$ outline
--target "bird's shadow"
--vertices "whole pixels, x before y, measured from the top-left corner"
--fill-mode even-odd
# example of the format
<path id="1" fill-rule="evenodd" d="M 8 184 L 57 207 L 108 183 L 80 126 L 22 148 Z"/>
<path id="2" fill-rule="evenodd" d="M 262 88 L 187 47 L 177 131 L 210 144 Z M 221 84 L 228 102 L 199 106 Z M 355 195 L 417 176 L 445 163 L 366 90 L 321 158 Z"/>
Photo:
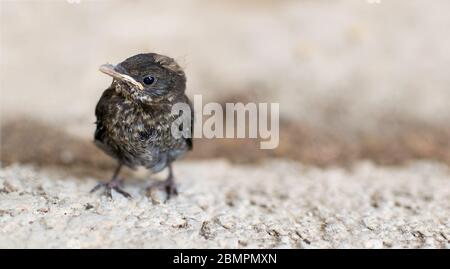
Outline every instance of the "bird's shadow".
<path id="1" fill-rule="evenodd" d="M 56 169 L 73 176 L 80 177 L 109 178 L 115 167 L 116 163 L 97 148 L 92 141 L 74 136 L 56 127 L 38 120 L 28 118 L 17 118 L 2 123 L 0 130 L 1 144 L 0 159 L 3 166 L 15 163 L 30 164 L 40 168 L 45 168 Z M 129 174 L 129 171 L 124 171 L 124 174 Z"/>

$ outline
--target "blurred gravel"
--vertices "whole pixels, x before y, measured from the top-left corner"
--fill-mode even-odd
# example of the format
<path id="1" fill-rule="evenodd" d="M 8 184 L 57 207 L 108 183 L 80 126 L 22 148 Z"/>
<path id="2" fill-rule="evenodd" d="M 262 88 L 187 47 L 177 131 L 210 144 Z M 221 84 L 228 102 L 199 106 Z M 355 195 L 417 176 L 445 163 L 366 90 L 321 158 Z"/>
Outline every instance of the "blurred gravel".
<path id="1" fill-rule="evenodd" d="M 180 196 L 165 203 L 163 194 L 158 192 L 146 194 L 144 188 L 147 183 L 137 177 L 126 182 L 125 189 L 134 196 L 131 201 L 113 193 L 113 200 L 88 192 L 96 183 L 95 179 L 62 178 L 57 171 L 39 170 L 30 166 L 13 165 L 0 169 L 0 248 L 226 248 L 450 248 L 450 172 L 448 167 L 432 163 L 416 163 L 401 167 L 379 167 L 367 162 L 358 163 L 353 169 L 334 168 L 322 169 L 304 166 L 289 161 L 270 161 L 261 166 L 236 166 L 220 160 L 203 162 L 182 162 L 175 167 L 180 185 Z"/>

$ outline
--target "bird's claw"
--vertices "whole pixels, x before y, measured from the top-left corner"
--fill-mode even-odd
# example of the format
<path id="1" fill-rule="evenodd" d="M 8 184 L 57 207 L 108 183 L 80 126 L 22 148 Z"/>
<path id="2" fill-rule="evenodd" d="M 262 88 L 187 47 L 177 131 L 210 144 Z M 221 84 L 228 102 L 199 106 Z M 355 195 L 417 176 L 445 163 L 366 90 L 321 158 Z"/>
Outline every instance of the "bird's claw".
<path id="1" fill-rule="evenodd" d="M 163 180 L 165 181 L 160 181 L 156 183 L 153 184 L 147 188 L 147 191 L 150 191 L 156 188 L 160 189 L 165 191 L 167 195 L 167 200 L 170 199 L 170 198 L 178 195 L 178 191 L 176 185 L 173 180 Z"/>
<path id="2" fill-rule="evenodd" d="M 114 190 L 120 194 L 127 198 L 131 198 L 131 195 L 127 192 L 121 189 L 119 182 L 111 181 L 107 183 L 99 183 L 89 192 L 92 193 L 103 187 L 105 188 L 104 195 L 105 195 L 110 198 L 112 198 L 112 190 Z"/>

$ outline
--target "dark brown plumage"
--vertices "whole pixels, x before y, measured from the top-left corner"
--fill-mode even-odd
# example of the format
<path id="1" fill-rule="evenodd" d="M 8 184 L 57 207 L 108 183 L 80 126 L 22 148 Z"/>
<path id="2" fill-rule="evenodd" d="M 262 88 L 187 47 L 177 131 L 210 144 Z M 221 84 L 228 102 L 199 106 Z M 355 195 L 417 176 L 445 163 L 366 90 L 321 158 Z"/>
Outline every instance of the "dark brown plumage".
<path id="1" fill-rule="evenodd" d="M 92 192 L 103 186 L 107 195 L 111 196 L 111 190 L 113 189 L 125 196 L 130 197 L 128 193 L 121 189 L 118 177 L 122 164 L 132 168 L 139 166 L 143 166 L 155 173 L 169 167 L 169 176 L 162 184 L 169 197 L 177 194 L 171 167 L 172 162 L 184 155 L 187 151 L 192 149 L 192 138 L 181 137 L 176 139 L 171 133 L 171 125 L 179 116 L 171 113 L 172 106 L 177 103 L 187 103 L 191 108 L 191 120 L 193 111 L 189 100 L 185 94 L 186 77 L 183 71 L 173 59 L 165 56 L 153 53 L 149 53 L 132 56 L 116 66 L 110 65 L 102 65 L 100 70 L 114 78 L 110 87 L 104 91 L 95 109 L 97 127 L 94 135 L 96 145 L 110 156 L 118 160 L 119 164 L 110 182 L 97 185 Z M 192 130 L 192 122 L 188 129 Z"/>

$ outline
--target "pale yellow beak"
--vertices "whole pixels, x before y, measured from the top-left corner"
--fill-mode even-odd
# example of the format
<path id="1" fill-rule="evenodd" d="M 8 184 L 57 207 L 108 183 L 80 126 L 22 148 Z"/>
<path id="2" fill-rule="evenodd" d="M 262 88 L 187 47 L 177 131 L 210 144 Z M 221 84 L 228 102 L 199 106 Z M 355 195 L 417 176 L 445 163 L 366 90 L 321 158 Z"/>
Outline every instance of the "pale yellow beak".
<path id="1" fill-rule="evenodd" d="M 131 84 L 140 90 L 144 90 L 144 88 L 142 84 L 138 82 L 130 76 L 121 73 L 117 71 L 116 70 L 115 66 L 111 64 L 104 64 L 99 67 L 99 69 L 100 71 L 116 79 L 127 82 Z"/>

